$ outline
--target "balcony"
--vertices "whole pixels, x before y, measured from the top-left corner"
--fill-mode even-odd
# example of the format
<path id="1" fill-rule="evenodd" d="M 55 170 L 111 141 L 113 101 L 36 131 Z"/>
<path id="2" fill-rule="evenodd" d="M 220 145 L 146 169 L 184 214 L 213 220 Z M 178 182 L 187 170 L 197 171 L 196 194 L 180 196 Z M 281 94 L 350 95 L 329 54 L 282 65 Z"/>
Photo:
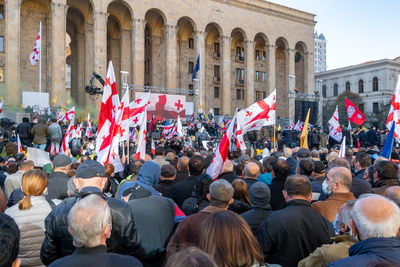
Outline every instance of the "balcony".
<path id="1" fill-rule="evenodd" d="M 236 83 L 235 84 L 237 85 L 244 86 L 244 79 L 236 79 Z"/>
<path id="2" fill-rule="evenodd" d="M 245 58 L 243 57 L 245 56 L 242 56 L 236 55 L 236 59 L 235 57 L 236 62 L 244 63 Z"/>
<path id="3" fill-rule="evenodd" d="M 216 59 L 220 59 L 221 57 L 220 53 L 218 52 L 214 52 L 213 58 Z"/>
<path id="4" fill-rule="evenodd" d="M 220 84 L 221 81 L 220 77 L 213 77 L 213 83 L 216 84 Z"/>

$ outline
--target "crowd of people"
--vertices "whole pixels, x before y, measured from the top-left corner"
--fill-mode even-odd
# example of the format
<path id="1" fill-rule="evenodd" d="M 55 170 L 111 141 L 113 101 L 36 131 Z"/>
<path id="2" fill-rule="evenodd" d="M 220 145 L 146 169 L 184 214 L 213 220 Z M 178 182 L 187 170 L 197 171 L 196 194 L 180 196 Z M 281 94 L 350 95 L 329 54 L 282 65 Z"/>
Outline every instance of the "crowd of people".
<path id="1" fill-rule="evenodd" d="M 51 162 L 43 166 L 38 166 L 17 149 L 13 133 L 1 142 L 0 173 L 0 266 L 209 266 L 232 267 L 283 266 L 400 266 L 400 197 L 398 151 L 394 148 L 391 160 L 381 157 L 379 140 L 386 134 L 372 129 L 364 131 L 368 136 L 375 134 L 376 140 L 347 147 L 345 157 L 340 157 L 336 144 L 323 143 L 323 131 L 316 129 L 310 132 L 309 149 L 299 147 L 293 131 L 285 130 L 277 135 L 276 147 L 267 137 L 253 133 L 246 136 L 247 150 L 241 151 L 232 147 L 223 166 L 223 172 L 214 180 L 206 172 L 214 157 L 213 146 L 204 145 L 203 141 L 217 144 L 223 130 L 216 124 L 196 122 L 188 128 L 186 136 L 167 139 L 160 135 L 153 155 L 149 147 L 145 160 L 134 160 L 134 149 L 120 153 L 124 171 L 115 173 L 112 163 L 103 165 L 95 160 L 94 138 L 73 139 L 66 152 L 50 156 Z M 63 129 L 54 119 L 51 123 L 39 118 L 33 126 L 27 118 L 15 128 L 24 146 L 50 151 L 62 141 Z M 156 124 L 153 131 L 159 131 Z"/>

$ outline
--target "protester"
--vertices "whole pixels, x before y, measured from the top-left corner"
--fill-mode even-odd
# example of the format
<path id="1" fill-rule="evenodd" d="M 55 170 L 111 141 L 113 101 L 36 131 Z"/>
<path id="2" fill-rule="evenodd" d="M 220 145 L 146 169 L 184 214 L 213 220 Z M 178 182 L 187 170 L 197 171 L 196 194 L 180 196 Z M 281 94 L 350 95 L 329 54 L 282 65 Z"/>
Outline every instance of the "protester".
<path id="1" fill-rule="evenodd" d="M 234 167 L 231 161 L 226 161 L 223 166 L 223 170 L 221 174 L 219 175 L 218 179 L 224 179 L 231 183 L 237 178 L 236 174 L 232 171 L 234 171 Z"/>
<path id="2" fill-rule="evenodd" d="M 171 256 L 168 260 L 165 267 L 218 267 L 213 258 L 208 254 L 196 247 L 189 247 L 179 251 Z"/>
<path id="3" fill-rule="evenodd" d="M 356 243 L 349 248 L 349 257 L 331 263 L 327 266 L 366 266 L 375 264 L 386 260 L 390 267 L 400 263 L 400 241 L 397 237 L 400 233 L 400 211 L 399 207 L 389 200 L 379 195 L 373 195 L 357 200 L 353 208 L 350 222 L 353 233 L 357 236 L 360 241 Z"/>
<path id="4" fill-rule="evenodd" d="M 107 245 L 106 240 L 111 237 L 112 225 L 112 216 L 106 200 L 95 194 L 91 194 L 78 201 L 71 209 L 67 217 L 68 229 L 72 236 L 75 249 L 74 253 L 57 260 L 50 264 L 51 267 L 74 266 L 82 267 L 93 266 L 135 266 L 139 267 L 143 266 L 137 259 L 131 256 L 121 255 L 114 253 L 107 253 Z"/>
<path id="5" fill-rule="evenodd" d="M 53 161 L 53 165 L 54 171 L 49 175 L 48 190 L 48 199 L 64 199 L 68 197 L 67 190 L 67 185 L 69 178 L 67 175 L 69 169 L 72 162 L 71 158 L 63 154 L 59 154 L 54 157 Z"/>
<path id="6" fill-rule="evenodd" d="M 384 195 L 387 198 L 391 200 L 400 207 L 400 186 L 393 186 L 389 187 L 385 190 Z"/>
<path id="7" fill-rule="evenodd" d="M 272 171 L 272 163 L 274 160 L 274 158 L 272 157 L 265 157 L 263 160 L 263 172 L 257 179 L 257 181 L 265 183 L 266 185 L 270 185 L 272 181 L 273 178 L 271 173 Z"/>
<path id="8" fill-rule="evenodd" d="M 47 136 L 49 136 L 49 130 L 46 124 L 45 125 L 45 121 L 43 118 L 39 118 L 38 123 L 32 127 L 31 132 L 31 133 L 33 136 L 33 146 L 34 148 L 38 148 L 42 150 L 45 150 L 46 145 L 47 141 Z"/>
<path id="9" fill-rule="evenodd" d="M 262 266 L 263 257 L 261 249 L 248 224 L 238 215 L 229 211 L 219 211 L 214 213 L 205 219 L 202 226 L 200 242 L 200 248 L 214 258 L 218 266 L 222 267 L 239 266 Z"/>
<path id="10" fill-rule="evenodd" d="M 22 177 L 25 172 L 33 168 L 35 166 L 34 165 L 33 161 L 29 160 L 24 160 L 19 163 L 18 170 L 17 172 L 8 176 L 7 177 L 4 183 L 4 190 L 7 197 L 10 198 L 11 193 L 16 189 L 21 188 L 22 182 Z"/>
<path id="11" fill-rule="evenodd" d="M 341 206 L 349 200 L 355 200 L 354 194 L 350 192 L 352 181 L 352 177 L 351 172 L 347 168 L 341 167 L 335 167 L 330 169 L 322 186 L 324 193 L 330 196 L 327 200 L 314 202 L 311 206 L 314 210 L 318 211 L 324 218 L 331 222 L 333 222 L 340 206 Z"/>
<path id="12" fill-rule="evenodd" d="M 18 134 L 22 145 L 29 147 L 32 146 L 31 124 L 29 122 L 29 118 L 25 117 L 21 120 L 23 121 L 17 126 L 16 133 Z"/>
<path id="13" fill-rule="evenodd" d="M 359 179 L 363 179 L 364 172 L 365 172 L 367 168 L 371 165 L 371 157 L 366 153 L 360 152 L 362 153 L 358 153 L 355 158 L 355 168 L 356 170 L 355 177 Z"/>
<path id="14" fill-rule="evenodd" d="M 19 267 L 21 262 L 17 257 L 19 253 L 20 233 L 17 225 L 13 219 L 9 216 L 0 212 L 0 254 L 0 266 L 9 267 Z"/>
<path id="15" fill-rule="evenodd" d="M 384 160 L 380 160 L 374 163 L 374 169 L 373 192 L 380 195 L 383 195 L 386 189 L 392 186 L 398 186 L 399 184 L 399 179 L 398 181 L 399 173 L 399 169 L 397 165 L 389 161 Z"/>
<path id="16" fill-rule="evenodd" d="M 175 168 L 171 165 L 169 164 L 161 167 L 161 173 L 159 182 L 153 186 L 155 190 L 165 197 L 169 197 L 172 188 L 175 183 L 176 176 L 177 172 Z"/>
<path id="17" fill-rule="evenodd" d="M 284 185 L 288 176 L 289 176 L 290 171 L 290 167 L 287 161 L 283 159 L 277 159 L 272 163 L 272 167 L 273 169 L 271 174 L 272 174 L 273 179 L 270 185 L 269 186 L 271 193 L 271 199 L 270 204 L 273 211 L 281 209 L 285 206 L 285 199 L 282 192 L 284 189 Z"/>
<path id="18" fill-rule="evenodd" d="M 183 203 L 182 206 L 182 210 L 184 214 L 188 216 L 193 214 L 201 210 L 210 205 L 208 198 L 207 200 L 207 196 L 209 193 L 209 189 L 211 182 L 212 184 L 212 179 L 209 175 L 205 174 L 201 174 L 196 180 L 196 183 L 193 191 L 191 197 L 187 198 Z"/>
<path id="19" fill-rule="evenodd" d="M 62 140 L 62 131 L 60 126 L 57 122 L 57 120 L 58 119 L 54 118 L 51 120 L 52 122 L 48 127 L 49 134 L 51 143 L 50 152 L 50 154 L 58 154 L 60 151 L 60 144 Z"/>
<path id="20" fill-rule="evenodd" d="M 188 167 L 190 159 L 189 157 L 185 156 L 178 158 L 177 167 L 177 171 L 176 176 L 175 183 L 178 183 L 183 181 L 189 176 L 188 171 L 189 170 Z"/>
<path id="21" fill-rule="evenodd" d="M 297 266 L 298 262 L 306 257 L 318 247 L 324 244 L 329 244 L 332 242 L 330 238 L 334 236 L 333 226 L 317 212 L 311 208 L 310 204 L 312 197 L 312 187 L 308 177 L 300 175 L 292 175 L 287 178 L 283 192 L 286 202 L 286 207 L 269 215 L 260 226 L 257 235 L 258 240 L 264 253 L 264 258 L 267 263 L 274 263 L 286 266 Z"/>
<path id="22" fill-rule="evenodd" d="M 239 214 L 240 214 L 247 211 L 251 208 L 251 204 L 249 196 L 249 190 L 247 185 L 245 181 L 241 179 L 235 179 L 232 183 L 233 189 L 234 187 L 234 192 L 233 199 L 234 199 L 233 203 L 229 206 L 229 210 L 233 211 Z"/>
<path id="23" fill-rule="evenodd" d="M 161 168 L 165 165 L 169 165 L 170 163 L 164 159 L 165 154 L 164 156 L 164 147 L 160 146 L 159 146 L 155 148 L 155 157 L 152 161 L 158 164 L 160 167 Z"/>
<path id="24" fill-rule="evenodd" d="M 174 234 L 170 240 L 167 247 L 167 257 L 180 250 L 183 248 L 191 246 L 199 246 L 200 242 L 201 234 L 201 226 L 205 219 L 215 212 L 227 209 L 229 205 L 233 203 L 233 196 L 234 190 L 231 184 L 223 179 L 213 182 L 210 186 L 208 197 L 211 205 L 198 212 L 194 214 L 189 216 L 180 223 Z"/>

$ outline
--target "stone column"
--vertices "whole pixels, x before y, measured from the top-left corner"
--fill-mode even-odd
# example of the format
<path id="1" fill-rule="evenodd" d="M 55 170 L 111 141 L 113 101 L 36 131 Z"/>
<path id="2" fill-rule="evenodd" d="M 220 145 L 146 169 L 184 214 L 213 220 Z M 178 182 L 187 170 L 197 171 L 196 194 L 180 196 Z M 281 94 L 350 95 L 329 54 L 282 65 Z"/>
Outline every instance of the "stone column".
<path id="1" fill-rule="evenodd" d="M 108 14 L 104 12 L 100 11 L 95 11 L 94 14 L 94 70 L 99 74 L 105 79 L 107 71 L 108 64 L 107 59 L 107 24 Z"/>
<path id="2" fill-rule="evenodd" d="M 195 34 L 195 38 L 196 42 L 195 46 L 196 52 L 196 61 L 193 63 L 196 64 L 197 60 L 197 58 L 200 54 L 200 69 L 197 75 L 197 79 L 199 79 L 198 86 L 199 94 L 197 104 L 202 107 L 204 114 L 209 111 L 209 105 L 205 101 L 206 88 L 205 87 L 205 45 L 204 32 L 202 31 L 196 31 Z M 198 107 L 195 107 L 195 111 L 196 109 Z"/>
<path id="3" fill-rule="evenodd" d="M 82 92 L 78 86 L 78 62 L 79 58 L 77 46 L 77 41 L 73 40 L 70 43 L 71 54 L 71 58 L 70 62 L 71 66 L 71 97 L 79 107 L 80 105 L 80 98 L 79 96 L 83 93 Z"/>
<path id="4" fill-rule="evenodd" d="M 275 83 L 275 55 L 276 57 L 275 46 L 273 45 L 269 45 L 268 44 L 267 49 L 268 73 L 268 93 L 271 93 L 275 88 L 276 90 Z"/>
<path id="5" fill-rule="evenodd" d="M 144 34 L 145 21 L 142 19 L 132 19 L 132 44 L 133 66 L 132 74 L 133 80 L 133 84 L 141 86 L 144 85 L 145 65 L 144 67 L 145 47 L 145 32 Z"/>
<path id="6" fill-rule="evenodd" d="M 84 89 L 86 85 L 89 81 L 85 81 L 85 35 L 81 33 L 77 33 L 77 71 L 77 86 L 79 94 L 78 95 L 77 101 L 79 106 L 84 107 L 85 105 L 85 96 L 81 95 L 85 94 Z"/>
<path id="7" fill-rule="evenodd" d="M 249 106 L 254 103 L 255 99 L 254 94 L 255 89 L 254 86 L 254 66 L 255 68 L 254 61 L 254 43 L 252 40 L 248 40 L 244 43 L 246 43 L 246 49 L 245 47 L 246 52 L 245 63 L 246 71 L 245 75 L 246 79 L 246 106 Z"/>
<path id="8" fill-rule="evenodd" d="M 84 69 L 85 67 L 84 84 L 89 86 L 89 82 L 91 78 L 93 71 L 95 70 L 94 65 L 94 26 L 93 24 L 85 23 L 85 36 L 84 34 L 85 42 L 85 51 L 84 56 L 85 54 L 84 61 L 85 59 Z M 85 106 L 93 105 L 93 102 L 91 97 L 86 93 L 85 94 Z M 104 80 L 107 77 L 103 76 Z"/>
<path id="9" fill-rule="evenodd" d="M 65 105 L 66 101 L 66 89 L 65 84 L 66 80 L 65 77 L 66 73 L 65 64 L 66 66 L 65 57 L 66 19 L 67 10 L 66 1 L 60 0 L 51 3 L 52 11 L 52 39 L 51 43 L 52 49 L 51 73 L 52 77 L 51 86 L 51 92 L 50 99 L 58 95 L 58 105 Z"/>
<path id="10" fill-rule="evenodd" d="M 167 73 L 166 80 L 167 80 L 166 85 L 167 88 L 178 88 L 177 81 L 177 41 L 176 36 L 177 30 L 177 26 L 173 25 L 165 25 L 165 29 L 166 51 L 166 75 Z"/>
<path id="11" fill-rule="evenodd" d="M 229 36 L 223 36 L 221 37 L 222 43 L 223 70 L 222 85 L 223 91 L 222 95 L 223 101 L 222 114 L 227 115 L 233 115 L 231 112 L 231 102 L 232 104 L 231 93 L 232 90 L 231 85 L 231 49 L 230 42 L 231 40 Z"/>
<path id="12" fill-rule="evenodd" d="M 5 44 L 5 68 L 4 72 L 5 76 L 5 98 L 6 105 L 17 105 L 21 103 L 20 86 L 20 17 L 20 9 L 21 1 L 13 1 L 9 0 L 5 2 L 5 29 L 6 35 L 4 40 Z"/>
<path id="13" fill-rule="evenodd" d="M 121 29 L 120 39 L 120 43 L 121 47 L 120 50 L 121 56 L 120 54 L 121 64 L 121 71 L 125 71 L 129 72 L 128 77 L 128 82 L 129 84 L 131 79 L 132 74 L 131 69 L 132 55 L 131 34 L 131 30 Z"/>
<path id="14" fill-rule="evenodd" d="M 312 52 L 306 52 L 305 54 L 304 52 L 305 68 L 306 84 L 305 82 L 306 92 L 309 93 L 314 93 L 314 91 L 318 91 L 318 87 L 314 89 L 315 84 L 314 67 L 314 53 Z M 322 91 L 319 93 L 322 94 Z"/>
<path id="15" fill-rule="evenodd" d="M 289 48 L 287 50 L 287 63 L 288 69 L 287 67 L 288 74 L 286 78 L 287 83 L 284 84 L 288 85 L 288 87 L 289 91 L 288 91 L 287 95 L 289 99 L 289 113 L 288 119 L 294 122 L 295 116 L 295 97 L 290 97 L 290 93 L 288 92 L 293 92 L 295 87 L 295 78 L 296 80 L 295 71 L 295 61 L 294 57 L 295 53 L 295 49 Z"/>

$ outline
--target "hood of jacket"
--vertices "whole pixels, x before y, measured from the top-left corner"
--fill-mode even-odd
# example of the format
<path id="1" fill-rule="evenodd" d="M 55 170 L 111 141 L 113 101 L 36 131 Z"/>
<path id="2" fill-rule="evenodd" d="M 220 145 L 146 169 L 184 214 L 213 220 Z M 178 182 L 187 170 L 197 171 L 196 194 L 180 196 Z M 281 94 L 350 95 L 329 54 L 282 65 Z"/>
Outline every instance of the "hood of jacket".
<path id="1" fill-rule="evenodd" d="M 147 185 L 152 186 L 156 184 L 160 178 L 161 170 L 160 166 L 156 163 L 151 161 L 146 161 L 140 169 L 137 181 Z"/>
<path id="2" fill-rule="evenodd" d="M 380 258 L 383 258 L 389 261 L 400 262 L 400 237 L 394 238 L 396 237 L 389 238 L 385 238 L 381 237 L 379 238 L 370 238 L 359 242 L 353 245 L 349 249 L 349 256 L 352 256 L 366 254 L 372 254 L 379 255 Z"/>

